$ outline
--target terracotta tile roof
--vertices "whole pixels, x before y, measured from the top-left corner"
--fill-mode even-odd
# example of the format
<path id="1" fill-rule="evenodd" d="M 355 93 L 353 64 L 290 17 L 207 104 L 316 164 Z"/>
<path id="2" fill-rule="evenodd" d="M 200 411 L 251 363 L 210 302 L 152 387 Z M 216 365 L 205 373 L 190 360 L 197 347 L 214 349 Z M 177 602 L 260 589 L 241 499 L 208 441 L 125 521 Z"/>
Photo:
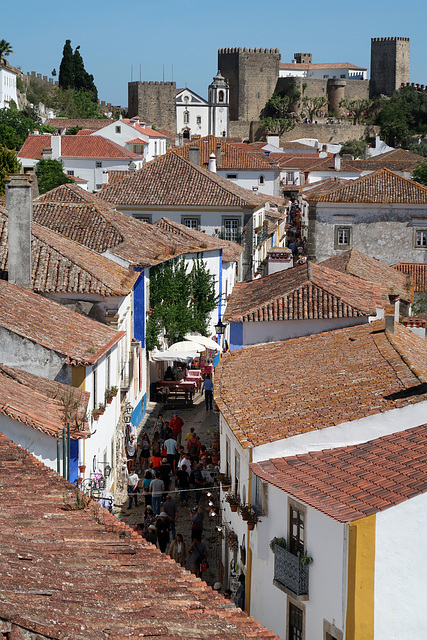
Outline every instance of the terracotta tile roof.
<path id="1" fill-rule="evenodd" d="M 125 144 L 143 144 L 148 145 L 149 143 L 141 138 L 134 138 L 125 142 L 127 143 Z"/>
<path id="2" fill-rule="evenodd" d="M 80 136 L 91 135 L 95 132 L 94 131 L 93 129 L 84 129 L 77 131 L 76 135 Z"/>
<path id="3" fill-rule="evenodd" d="M 112 119 L 104 118 L 96 119 L 74 119 L 58 117 L 56 118 L 52 118 L 47 120 L 45 124 L 49 126 L 55 127 L 57 129 L 69 128 L 79 126 L 83 129 L 99 130 L 110 124 L 115 121 Z"/>
<path id="4" fill-rule="evenodd" d="M 215 244 L 215 239 L 205 235 L 176 233 L 156 225 L 151 225 L 119 212 L 93 194 L 89 194 L 75 185 L 66 184 L 41 196 L 34 201 L 33 212 L 33 219 L 40 223 L 95 251 L 102 253 L 108 250 L 133 266 L 143 267 L 160 263 L 179 255 L 201 251 L 207 242 L 212 246 L 220 246 L 235 253 L 234 243 L 219 240 Z M 172 221 L 166 221 L 171 225 Z"/>
<path id="5" fill-rule="evenodd" d="M 104 325 L 72 311 L 42 296 L 22 287 L 0 280 L 0 297 L 2 302 L 0 306 L 0 326 L 13 333 L 65 356 L 66 362 L 73 364 L 92 364 L 96 362 L 123 337 L 124 333 L 116 331 Z"/>
<path id="6" fill-rule="evenodd" d="M 139 123 L 130 119 L 122 119 L 121 122 L 125 123 L 133 127 L 137 131 L 144 134 L 149 137 L 158 138 L 166 138 L 167 136 L 158 130 L 153 129 L 147 125 L 143 123 Z"/>
<path id="7" fill-rule="evenodd" d="M 376 308 L 386 308 L 389 303 L 385 288 L 348 275 L 313 263 L 307 262 L 305 264 L 274 273 L 252 281 L 236 283 L 228 301 L 224 317 L 229 322 L 281 321 L 330 318 L 353 317 L 368 315 L 376 315 Z"/>
<path id="8" fill-rule="evenodd" d="M 270 154 L 270 158 L 279 165 L 280 169 L 298 169 L 303 171 L 310 167 L 320 159 L 317 153 L 310 154 L 306 153 L 302 154 L 288 153 L 276 153 L 274 152 Z"/>
<path id="9" fill-rule="evenodd" d="M 427 291 L 427 264 L 423 263 L 399 263 L 392 266 L 392 268 L 402 273 L 407 275 L 412 283 L 414 290 L 418 292 Z"/>
<path id="10" fill-rule="evenodd" d="M 318 158 L 310 165 L 305 167 L 305 170 L 313 172 L 320 171 L 330 171 L 338 173 L 341 172 L 353 172 L 351 173 L 359 172 L 354 168 L 353 164 L 345 160 L 341 159 L 340 165 L 340 169 L 335 169 L 335 160 L 333 156 L 329 156 L 324 158 Z"/>
<path id="11" fill-rule="evenodd" d="M 427 424 L 399 432 L 357 445 L 338 448 L 278 459 L 273 459 L 250 465 L 255 474 L 275 486 L 285 491 L 295 498 L 340 522 L 350 522 L 382 511 L 427 491 Z"/>
<path id="12" fill-rule="evenodd" d="M 321 180 L 313 183 L 307 183 L 301 187 L 303 195 L 306 199 L 313 194 L 316 195 L 327 193 L 336 189 L 337 188 L 348 184 L 348 179 L 341 178 L 334 176 L 336 177 L 326 178 Z"/>
<path id="13" fill-rule="evenodd" d="M 120 296 L 127 295 L 131 290 L 138 276 L 133 270 L 127 269 L 103 256 L 45 227 L 33 222 L 32 227 L 32 287 L 34 291 L 45 293 L 51 292 L 90 293 L 105 296 Z M 8 222 L 7 210 L 0 206 L 0 271 L 8 271 L 7 221 Z"/>
<path id="14" fill-rule="evenodd" d="M 68 385 L 37 376 L 21 370 L 0 364 L 0 413 L 36 429 L 43 433 L 56 438 L 62 437 L 62 430 L 65 425 L 62 399 L 67 398 L 71 391 L 73 395 L 73 401 L 78 403 L 78 415 L 82 420 L 86 416 L 90 394 L 77 388 L 72 388 Z M 70 422 L 70 435 L 73 439 L 81 438 L 90 433 L 87 429 L 87 419 L 81 429 Z"/>
<path id="15" fill-rule="evenodd" d="M 223 138 L 217 138 L 211 135 L 206 136 L 195 140 L 192 140 L 190 143 L 169 152 L 189 159 L 189 148 L 196 145 L 200 150 L 200 160 L 199 165 L 207 168 L 210 154 L 214 153 L 216 157 L 217 144 L 221 146 L 221 161 L 217 169 L 259 169 L 269 171 L 277 169 L 267 157 L 264 153 L 253 149 L 251 151 L 243 150 L 240 145 L 237 145 L 226 142 Z"/>
<path id="16" fill-rule="evenodd" d="M 154 223 L 155 226 L 171 234 L 180 238 L 180 240 L 191 243 L 198 247 L 199 253 L 201 248 L 205 250 L 211 250 L 222 249 L 223 260 L 226 262 L 238 261 L 243 250 L 242 246 L 236 243 L 214 237 L 193 229 L 167 218 L 162 218 Z"/>
<path id="17" fill-rule="evenodd" d="M 140 160 L 141 156 L 99 135 L 93 136 L 86 136 L 68 135 L 66 136 L 61 136 L 61 158 L 72 158 L 127 159 L 133 159 Z M 43 149 L 51 146 L 51 135 L 29 135 L 18 153 L 18 158 L 23 158 L 42 159 Z"/>
<path id="18" fill-rule="evenodd" d="M 427 187 L 401 177 L 385 168 L 376 172 L 355 180 L 348 181 L 347 185 L 339 188 L 327 194 L 312 197 L 314 201 L 323 202 L 359 203 L 366 204 L 370 203 L 427 204 Z"/>
<path id="19" fill-rule="evenodd" d="M 350 69 L 355 70 L 366 71 L 366 68 L 359 67 L 353 64 L 345 62 L 343 63 L 291 63 L 281 62 L 279 65 L 280 69 L 292 69 L 299 70 L 304 69 L 309 70 L 314 69 L 312 70 L 320 69 L 318 70 L 326 69 Z"/>
<path id="20" fill-rule="evenodd" d="M 252 447 L 299 434 L 327 427 L 426 400 L 427 393 L 402 398 L 389 395 L 411 388 L 420 390 L 420 382 L 427 383 L 427 342 L 402 325 L 396 324 L 394 336 L 384 330 L 384 320 L 371 323 L 285 341 L 250 347 L 225 354 L 216 369 L 214 397 L 225 419 L 244 448 Z"/>
<path id="21" fill-rule="evenodd" d="M 121 180 L 132 175 L 133 175 L 134 171 L 123 171 L 111 170 L 107 170 L 108 178 L 108 183 L 106 183 L 102 185 L 102 189 L 104 189 L 108 186 L 112 185 Z"/>
<path id="22" fill-rule="evenodd" d="M 387 168 L 392 171 L 397 172 L 413 172 L 418 165 L 424 163 L 427 159 L 422 156 L 404 149 L 394 149 L 392 151 L 374 156 L 365 160 L 354 160 L 350 162 L 357 170 L 372 170 L 376 171 L 380 168 Z"/>
<path id="23" fill-rule="evenodd" d="M 375 282 L 382 285 L 387 288 L 389 296 L 398 296 L 404 301 L 413 302 L 413 291 L 408 277 L 401 273 L 396 276 L 396 269 L 385 264 L 375 258 L 370 257 L 353 248 L 347 251 L 342 251 L 339 255 L 331 257 L 321 263 L 322 266 L 355 276 L 371 282 Z"/>
<path id="24" fill-rule="evenodd" d="M 414 316 L 406 317 L 400 319 L 401 323 L 406 327 L 411 328 L 415 327 L 416 328 L 427 328 L 427 314 L 419 314 Z"/>
<path id="25" fill-rule="evenodd" d="M 196 166 L 174 152 L 170 152 L 145 164 L 131 176 L 125 180 L 102 189 L 102 198 L 108 202 L 118 205 L 153 207 L 178 206 L 191 207 L 229 207 L 241 209 L 259 207 L 268 199 L 238 186 L 230 181 L 201 167 Z"/>
<path id="26" fill-rule="evenodd" d="M 410 162 L 423 163 L 427 161 L 425 157 L 419 154 L 401 148 L 397 148 L 392 150 L 385 153 L 376 155 L 368 159 L 367 162 L 374 164 L 378 163 L 382 164 L 384 160 L 396 162 Z"/>
<path id="27" fill-rule="evenodd" d="M 0 581 L 2 588 L 0 611 L 3 630 L 11 622 L 13 638 L 25 637 L 30 633 L 43 637 L 82 640 L 99 640 L 152 637 L 162 640 L 220 640 L 274 640 L 275 636 L 198 578 L 188 572 L 95 502 L 89 501 L 84 509 L 76 509 L 76 489 L 4 436 L 0 434 Z M 29 490 L 21 492 L 20 499 L 16 500 L 16 477 L 24 477 Z"/>

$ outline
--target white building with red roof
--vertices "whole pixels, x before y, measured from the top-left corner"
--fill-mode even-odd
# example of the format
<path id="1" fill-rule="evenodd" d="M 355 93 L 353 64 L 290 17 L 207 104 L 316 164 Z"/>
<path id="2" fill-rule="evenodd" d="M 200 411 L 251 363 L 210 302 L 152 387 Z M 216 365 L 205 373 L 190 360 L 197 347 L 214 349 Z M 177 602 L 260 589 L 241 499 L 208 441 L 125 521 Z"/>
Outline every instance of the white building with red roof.
<path id="1" fill-rule="evenodd" d="M 147 162 L 165 153 L 167 149 L 167 136 L 153 129 L 146 123 L 137 116 L 131 119 L 123 119 L 115 121 L 100 129 L 92 133 L 90 137 L 100 137 L 111 141 L 142 157 Z"/>
<path id="2" fill-rule="evenodd" d="M 106 138 L 92 135 L 88 136 L 71 135 L 67 136 L 53 135 L 33 135 L 28 136 L 18 155 L 23 168 L 24 172 L 33 170 L 41 158 L 60 160 L 63 165 L 64 172 L 72 178 L 77 177 L 87 181 L 87 191 L 92 192 L 100 190 L 107 181 L 107 174 L 108 170 L 123 171 L 139 169 L 144 161 L 142 155 L 128 149 Z"/>

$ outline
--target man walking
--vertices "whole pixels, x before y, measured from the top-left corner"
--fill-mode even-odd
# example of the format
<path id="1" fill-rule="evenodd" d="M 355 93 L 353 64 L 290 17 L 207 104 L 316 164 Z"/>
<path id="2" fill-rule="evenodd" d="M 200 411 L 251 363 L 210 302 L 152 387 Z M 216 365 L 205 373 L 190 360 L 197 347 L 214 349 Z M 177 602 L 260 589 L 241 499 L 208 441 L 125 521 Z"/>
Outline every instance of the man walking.
<path id="1" fill-rule="evenodd" d="M 160 509 L 162 494 L 164 490 L 164 484 L 159 471 L 156 471 L 156 478 L 151 481 L 150 488 L 149 490 L 151 494 L 152 498 L 152 505 L 155 516 L 160 513 Z"/>
<path id="2" fill-rule="evenodd" d="M 212 410 L 213 392 L 213 383 L 211 379 L 211 375 L 209 373 L 203 383 L 201 391 L 203 395 L 203 390 L 205 393 L 205 399 L 206 411 L 211 410 Z"/>
<path id="3" fill-rule="evenodd" d="M 169 427 L 171 428 L 179 448 L 181 445 L 182 429 L 184 422 L 177 412 L 174 412 L 173 416 L 169 423 Z"/>
<path id="4" fill-rule="evenodd" d="M 129 502 L 128 509 L 131 509 L 134 500 L 136 508 L 138 505 L 137 497 L 139 478 L 137 474 L 134 469 L 132 474 L 128 476 L 128 481 L 127 486 Z"/>

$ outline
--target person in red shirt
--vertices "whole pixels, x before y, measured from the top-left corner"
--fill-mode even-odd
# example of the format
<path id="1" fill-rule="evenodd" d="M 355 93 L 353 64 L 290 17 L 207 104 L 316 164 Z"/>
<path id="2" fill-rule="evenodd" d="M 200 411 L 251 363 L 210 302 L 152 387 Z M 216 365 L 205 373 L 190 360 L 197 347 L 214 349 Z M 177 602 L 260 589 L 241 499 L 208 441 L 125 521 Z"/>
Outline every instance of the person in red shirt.
<path id="1" fill-rule="evenodd" d="M 199 456 L 201 447 L 200 441 L 194 432 L 192 436 L 187 442 L 187 450 L 190 456 L 190 460 L 193 468 L 199 460 Z"/>
<path id="2" fill-rule="evenodd" d="M 175 412 L 169 423 L 169 427 L 172 428 L 173 433 L 176 441 L 177 441 L 178 449 L 181 445 L 182 429 L 184 422 L 177 412 Z"/>

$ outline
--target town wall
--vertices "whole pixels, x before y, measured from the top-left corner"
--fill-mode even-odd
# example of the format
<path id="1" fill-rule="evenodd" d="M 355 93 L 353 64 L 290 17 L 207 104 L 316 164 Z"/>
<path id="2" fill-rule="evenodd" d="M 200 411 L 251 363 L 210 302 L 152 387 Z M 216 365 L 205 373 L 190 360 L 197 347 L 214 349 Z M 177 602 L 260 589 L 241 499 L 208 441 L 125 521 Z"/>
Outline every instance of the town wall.
<path id="1" fill-rule="evenodd" d="M 148 82 L 134 81 L 128 83 L 128 117 L 138 116 L 160 128 L 164 128 L 174 133 L 176 130 L 176 82 Z"/>
<path id="2" fill-rule="evenodd" d="M 403 84 L 409 82 L 410 74 L 410 39 L 403 37 L 389 37 L 385 38 L 371 38 L 371 70 L 370 75 L 371 79 L 370 92 L 370 96 L 373 98 L 383 95 L 390 96 Z"/>

